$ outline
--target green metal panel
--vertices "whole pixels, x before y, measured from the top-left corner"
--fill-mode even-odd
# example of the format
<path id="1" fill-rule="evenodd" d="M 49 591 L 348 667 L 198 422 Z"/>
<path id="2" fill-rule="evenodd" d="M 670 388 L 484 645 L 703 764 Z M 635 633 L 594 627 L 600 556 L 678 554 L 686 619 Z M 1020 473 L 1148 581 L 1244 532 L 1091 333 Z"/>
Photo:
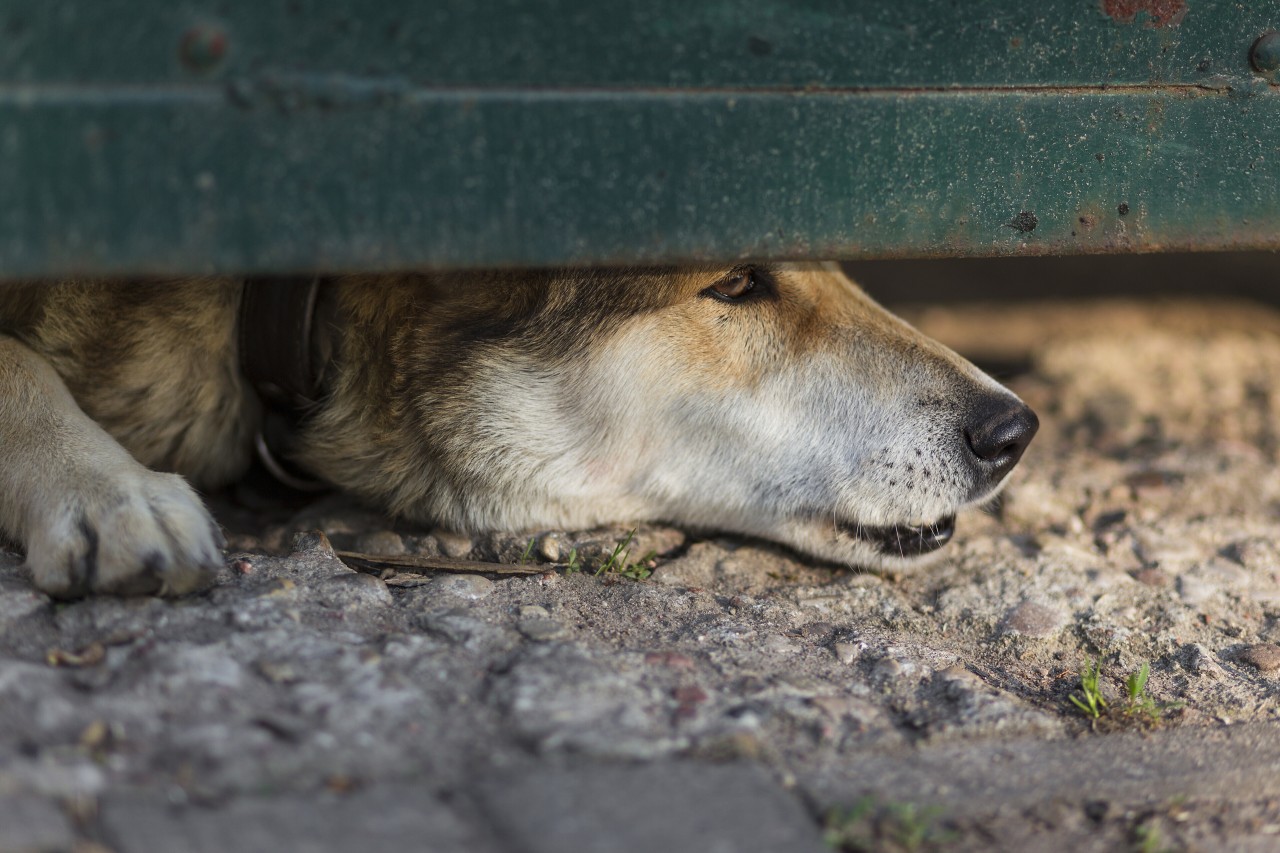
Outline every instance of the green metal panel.
<path id="1" fill-rule="evenodd" d="M 1280 246 L 1280 92 L 1250 64 L 1250 46 L 1280 22 L 1280 0 L 1059 0 L 982 2 L 672 2 L 474 0 L 220 3 L 207 6 L 117 0 L 0 2 L 0 260 L 0 276 L 654 262 L 755 257 L 852 257 L 1002 254 Z"/>

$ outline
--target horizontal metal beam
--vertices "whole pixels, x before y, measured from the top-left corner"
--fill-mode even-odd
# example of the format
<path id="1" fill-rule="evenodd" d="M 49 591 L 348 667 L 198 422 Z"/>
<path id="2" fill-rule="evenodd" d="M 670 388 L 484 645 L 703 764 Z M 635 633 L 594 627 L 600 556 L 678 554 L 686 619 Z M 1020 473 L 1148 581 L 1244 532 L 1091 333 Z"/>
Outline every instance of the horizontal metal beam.
<path id="1" fill-rule="evenodd" d="M 228 81 L 269 71 L 334 72 L 440 87 L 525 88 L 880 88 L 885 87 L 1194 84 L 1247 72 L 1249 46 L 1260 34 L 1280 26 L 1276 0 L 837 0 L 407 0 L 259 0 L 255 2 L 162 2 L 158 0 L 8 0 L 0 5 L 0 80 L 146 86 L 198 79 Z"/>
<path id="2" fill-rule="evenodd" d="M 843 19 L 836 4 L 781 2 L 653 5 L 560 0 L 528 19 L 523 3 L 384 3 L 362 19 L 351 3 L 276 3 L 242 19 L 167 11 L 141 27 L 159 42 L 125 38 L 125 3 L 64 1 L 36 4 L 25 23 L 0 6 L 0 29 L 11 36 L 0 63 L 0 277 L 678 262 L 740 258 L 953 256 L 1280 247 L 1280 92 L 1249 64 L 1249 48 L 1268 16 L 1280 23 L 1279 0 L 1245 4 L 1208 0 L 1186 8 L 1171 0 L 965 4 L 864 2 Z M 623 21 L 648 38 L 671 34 L 648 64 L 643 41 L 618 37 Z M 679 60 L 700 43 L 700 59 Z"/>

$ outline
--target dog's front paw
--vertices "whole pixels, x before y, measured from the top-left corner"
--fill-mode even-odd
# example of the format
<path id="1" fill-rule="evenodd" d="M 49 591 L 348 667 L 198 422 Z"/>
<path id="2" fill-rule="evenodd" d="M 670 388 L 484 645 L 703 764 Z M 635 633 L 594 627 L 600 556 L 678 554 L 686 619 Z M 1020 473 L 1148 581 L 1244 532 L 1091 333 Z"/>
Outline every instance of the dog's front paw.
<path id="1" fill-rule="evenodd" d="M 222 534 L 192 488 L 180 476 L 141 470 L 94 485 L 82 484 L 54 513 L 38 522 L 27 541 L 27 561 L 37 586 L 55 597 L 73 597 L 91 593 L 180 595 L 208 585 L 221 562 Z"/>

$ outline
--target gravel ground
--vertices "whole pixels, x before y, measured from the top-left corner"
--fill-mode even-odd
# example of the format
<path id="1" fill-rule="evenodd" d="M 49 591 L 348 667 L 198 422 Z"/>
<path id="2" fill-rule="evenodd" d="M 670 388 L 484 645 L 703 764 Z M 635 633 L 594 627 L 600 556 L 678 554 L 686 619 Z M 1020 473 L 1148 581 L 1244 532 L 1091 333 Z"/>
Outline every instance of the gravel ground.
<path id="1" fill-rule="evenodd" d="M 221 504 L 233 545 L 215 588 L 181 600 L 103 598 L 56 606 L 28 585 L 18 554 L 0 555 L 0 851 L 348 850 L 357 847 L 487 851 L 824 850 L 824 841 L 848 850 L 1275 849 L 1280 846 L 1280 477 L 1276 477 L 1280 313 L 1246 302 L 1143 301 L 913 309 L 911 320 L 996 369 L 1041 413 L 1043 427 L 998 507 L 964 516 L 946 560 L 916 574 L 884 577 L 813 563 L 763 543 L 642 526 L 611 568 L 595 574 L 629 530 L 527 532 L 471 538 L 403 527 L 331 498 L 286 517 Z M 504 562 L 507 573 L 354 571 L 336 551 Z M 1094 661 L 1104 705 L 1093 720 L 1070 701 Z M 1150 679 L 1131 701 L 1125 679 L 1146 669 Z"/>

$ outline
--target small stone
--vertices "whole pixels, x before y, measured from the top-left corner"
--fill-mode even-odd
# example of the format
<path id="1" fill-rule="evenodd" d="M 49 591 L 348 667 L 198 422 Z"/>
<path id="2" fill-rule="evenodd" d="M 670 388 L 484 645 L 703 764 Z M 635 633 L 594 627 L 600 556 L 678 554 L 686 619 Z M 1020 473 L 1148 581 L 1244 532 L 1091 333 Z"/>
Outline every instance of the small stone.
<path id="1" fill-rule="evenodd" d="M 1222 678 L 1225 674 L 1221 667 L 1214 658 L 1213 654 L 1204 646 L 1200 644 L 1189 644 L 1184 650 L 1180 662 L 1184 669 L 1195 674 L 1215 679 Z"/>
<path id="2" fill-rule="evenodd" d="M 547 641 L 564 637 L 569 633 L 565 625 L 556 620 L 541 616 L 534 616 L 520 619 L 517 623 L 517 630 L 528 639 L 536 641 Z"/>
<path id="3" fill-rule="evenodd" d="M 417 535 L 409 534 L 402 537 L 405 549 L 408 553 L 420 556 L 437 557 L 443 554 L 440 543 L 436 537 L 428 534 L 424 535 Z"/>
<path id="4" fill-rule="evenodd" d="M 905 670 L 903 665 L 900 661 L 885 657 L 875 663 L 874 670 L 875 674 L 880 677 L 891 680 L 896 679 L 903 675 Z"/>
<path id="5" fill-rule="evenodd" d="M 300 681 L 300 676 L 288 662 L 276 662 L 264 659 L 260 659 L 255 663 L 255 667 L 259 674 L 269 682 L 280 684 L 291 684 Z"/>
<path id="6" fill-rule="evenodd" d="M 1030 601 L 1025 601 L 1008 611 L 1005 617 L 1003 628 L 1005 633 L 1035 638 L 1046 638 L 1057 634 L 1066 622 L 1064 615 L 1056 609 Z"/>
<path id="7" fill-rule="evenodd" d="M 764 751 L 764 746 L 754 733 L 747 731 L 738 731 L 719 737 L 713 737 L 699 744 L 696 749 L 696 756 L 717 763 L 741 759 L 752 761 L 759 760 Z"/>
<path id="8" fill-rule="evenodd" d="M 379 578 L 368 574 L 355 573 L 347 575 L 339 575 L 327 579 L 318 587 L 317 598 L 326 606 L 346 609 L 371 605 L 385 606 L 393 603 L 393 599 L 385 582 Z"/>
<path id="9" fill-rule="evenodd" d="M 808 623 L 800 627 L 799 631 L 804 638 L 821 641 L 829 637 L 834 632 L 835 627 L 832 623 L 824 621 L 817 621 Z"/>
<path id="10" fill-rule="evenodd" d="M 832 647 L 834 655 L 839 662 L 846 665 L 852 664 L 859 657 L 859 649 L 856 644 L 845 642 L 835 642 Z"/>
<path id="11" fill-rule="evenodd" d="M 1172 585 L 1172 580 L 1168 574 L 1158 568 L 1147 568 L 1137 571 L 1134 575 L 1135 580 L 1145 585 L 1158 588 L 1165 588 Z"/>
<path id="12" fill-rule="evenodd" d="M 559 561 L 561 557 L 561 546 L 559 534 L 553 533 L 549 533 L 542 536 L 539 540 L 537 546 L 537 552 L 542 561 L 554 563 Z"/>
<path id="13" fill-rule="evenodd" d="M 537 605 L 522 605 L 519 609 L 518 614 L 521 619 L 535 618 L 550 618 L 550 612 L 544 607 Z"/>
<path id="14" fill-rule="evenodd" d="M 414 619 L 418 627 L 428 633 L 451 643 L 472 647 L 483 647 L 491 643 L 500 632 L 481 619 L 476 619 L 468 610 L 461 608 L 454 608 L 448 610 L 424 613 Z"/>
<path id="15" fill-rule="evenodd" d="M 333 547 L 327 535 L 320 529 L 301 532 L 294 537 L 292 544 L 292 554 L 301 554 L 318 552 L 327 556 L 336 557 Z"/>
<path id="16" fill-rule="evenodd" d="M 795 641 L 788 637 L 781 635 L 769 635 L 761 642 L 760 646 L 761 650 L 769 654 L 786 655 L 793 655 L 801 652 L 801 646 Z"/>
<path id="17" fill-rule="evenodd" d="M 435 531 L 434 534 L 444 554 L 452 558 L 459 559 L 469 557 L 473 548 L 473 543 L 470 537 L 465 535 L 446 531 Z"/>
<path id="18" fill-rule="evenodd" d="M 1223 550 L 1223 554 L 1229 558 L 1235 560 L 1246 568 L 1255 571 L 1267 570 L 1280 564 L 1280 550 L 1275 543 L 1265 538 L 1254 538 L 1236 541 Z"/>
<path id="19" fill-rule="evenodd" d="M 491 594 L 494 589 L 494 582 L 482 576 L 475 575 L 449 574 L 439 576 L 431 580 L 425 587 L 427 595 L 431 597 L 449 597 L 471 601 L 481 600 Z"/>
<path id="20" fill-rule="evenodd" d="M 374 555 L 391 556 L 403 555 L 408 552 L 405 543 L 401 536 L 392 531 L 386 530 L 380 530 L 361 535 L 356 542 L 356 550 L 362 553 Z"/>
<path id="21" fill-rule="evenodd" d="M 981 678 L 961 664 L 955 664 L 937 673 L 939 678 L 950 685 L 954 685 L 969 689 L 974 689 L 986 687 Z"/>
<path id="22" fill-rule="evenodd" d="M 48 607 L 51 602 L 47 596 L 24 583 L 4 579 L 0 584 L 0 626 L 9 624 Z"/>
<path id="23" fill-rule="evenodd" d="M 1178 588 L 1180 596 L 1185 603 L 1192 606 L 1199 606 L 1214 596 L 1219 590 L 1219 586 L 1201 575 L 1183 574 L 1178 579 Z"/>
<path id="24" fill-rule="evenodd" d="M 1280 669 L 1280 646 L 1269 643 L 1261 643 L 1248 646 L 1240 653 L 1240 660 L 1255 667 L 1261 672 L 1268 673 Z"/>

